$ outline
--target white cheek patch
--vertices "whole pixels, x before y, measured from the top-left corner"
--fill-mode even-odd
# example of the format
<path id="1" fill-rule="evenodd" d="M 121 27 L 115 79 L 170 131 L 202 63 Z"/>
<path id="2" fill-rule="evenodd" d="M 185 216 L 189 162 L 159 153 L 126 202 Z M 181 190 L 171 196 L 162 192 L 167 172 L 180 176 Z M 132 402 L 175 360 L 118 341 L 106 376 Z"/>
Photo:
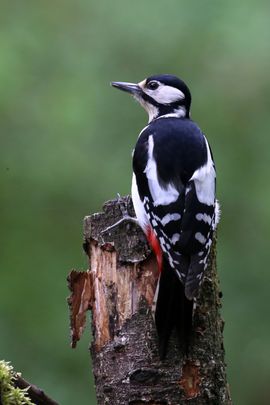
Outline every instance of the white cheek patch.
<path id="1" fill-rule="evenodd" d="M 157 102 L 161 104 L 169 104 L 184 99 L 185 97 L 184 93 L 180 90 L 174 87 L 169 86 L 161 84 L 160 84 L 158 88 L 156 90 L 152 90 L 145 88 L 144 87 L 144 92 L 152 98 Z"/>

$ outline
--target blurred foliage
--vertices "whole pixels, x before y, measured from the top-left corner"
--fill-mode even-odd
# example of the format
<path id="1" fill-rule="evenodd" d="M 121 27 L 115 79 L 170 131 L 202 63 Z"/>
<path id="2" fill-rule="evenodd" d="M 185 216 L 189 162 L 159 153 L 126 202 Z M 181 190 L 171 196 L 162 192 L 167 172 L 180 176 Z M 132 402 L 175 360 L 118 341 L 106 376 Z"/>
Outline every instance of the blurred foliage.
<path id="1" fill-rule="evenodd" d="M 131 173 L 131 151 L 139 132 L 146 122 L 146 114 L 127 96 L 109 87 L 110 80 L 138 81 L 154 73 L 170 73 L 179 75 L 190 85 L 193 96 L 192 115 L 206 133 L 213 149 L 218 171 L 218 193 L 223 213 L 219 229 L 218 264 L 223 294 L 223 315 L 225 319 L 225 344 L 229 379 L 234 402 L 239 405 L 270 404 L 269 376 L 270 372 L 269 273 L 270 194 L 269 185 L 269 100 L 270 94 L 269 1 L 219 2 L 211 1 L 179 0 L 147 2 L 67 0 L 41 1 L 3 0 L 1 4 L 0 25 L 0 120 L 1 124 L 0 173 L 1 274 L 0 295 L 1 312 L 0 357 L 10 360 L 16 369 L 20 369 L 27 380 L 40 386 L 61 404 L 96 404 L 88 350 L 89 328 L 75 352 L 69 346 L 66 276 L 71 267 L 86 269 L 87 261 L 82 251 L 82 220 L 85 215 L 100 210 L 102 203 L 120 193 L 129 194 Z"/>

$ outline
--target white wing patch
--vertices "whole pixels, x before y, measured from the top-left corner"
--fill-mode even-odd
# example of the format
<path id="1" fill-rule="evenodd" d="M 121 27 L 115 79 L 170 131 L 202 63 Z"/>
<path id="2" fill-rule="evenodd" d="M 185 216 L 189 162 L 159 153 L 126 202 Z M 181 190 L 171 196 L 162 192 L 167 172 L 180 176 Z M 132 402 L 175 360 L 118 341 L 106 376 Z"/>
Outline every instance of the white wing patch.
<path id="1" fill-rule="evenodd" d="M 148 141 L 148 161 L 144 171 L 148 180 L 149 188 L 151 195 L 153 199 L 154 206 L 163 205 L 167 205 L 177 200 L 179 196 L 179 192 L 170 184 L 167 185 L 167 187 L 161 187 L 158 180 L 157 171 L 157 165 L 153 155 L 154 143 L 153 137 L 154 136 L 150 135 Z"/>
<path id="2" fill-rule="evenodd" d="M 205 165 L 195 171 L 193 175 L 190 180 L 194 181 L 197 197 L 200 202 L 209 206 L 214 205 L 215 201 L 215 179 L 216 175 L 214 165 L 212 160 L 209 146 L 207 141 L 205 137 L 204 138 L 206 143 L 207 151 L 207 161 Z"/>

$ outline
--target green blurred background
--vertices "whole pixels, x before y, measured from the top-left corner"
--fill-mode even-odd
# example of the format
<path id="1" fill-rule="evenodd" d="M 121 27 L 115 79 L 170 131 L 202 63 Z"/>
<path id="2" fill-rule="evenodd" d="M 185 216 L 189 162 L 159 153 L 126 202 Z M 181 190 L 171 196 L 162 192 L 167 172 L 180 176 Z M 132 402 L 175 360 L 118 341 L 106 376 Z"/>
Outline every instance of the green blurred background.
<path id="1" fill-rule="evenodd" d="M 72 267 L 87 269 L 87 261 L 82 251 L 82 221 L 84 216 L 101 209 L 103 202 L 116 196 L 117 192 L 125 195 L 130 192 L 131 166 L 131 151 L 139 132 L 146 122 L 146 114 L 131 98 L 109 87 L 110 80 L 139 81 L 154 73 L 170 73 L 179 75 L 190 85 L 193 96 L 192 116 L 206 133 L 213 149 L 218 171 L 218 196 L 222 205 L 222 220 L 219 228 L 218 265 L 223 294 L 223 316 L 225 320 L 225 345 L 229 379 L 234 403 L 240 405 L 270 404 L 269 244 L 268 237 L 270 230 L 269 151 L 270 47 L 269 1 L 248 0 L 244 2 L 195 0 L 115 1 L 58 0 L 42 2 L 35 0 L 1 1 L 0 26 L 0 119 L 1 126 L 0 171 L 1 280 L 0 287 L 0 357 L 11 361 L 27 380 L 39 385 L 62 405 L 96 404 L 88 348 L 90 337 L 89 328 L 75 351 L 69 348 L 69 336 L 66 277 Z"/>

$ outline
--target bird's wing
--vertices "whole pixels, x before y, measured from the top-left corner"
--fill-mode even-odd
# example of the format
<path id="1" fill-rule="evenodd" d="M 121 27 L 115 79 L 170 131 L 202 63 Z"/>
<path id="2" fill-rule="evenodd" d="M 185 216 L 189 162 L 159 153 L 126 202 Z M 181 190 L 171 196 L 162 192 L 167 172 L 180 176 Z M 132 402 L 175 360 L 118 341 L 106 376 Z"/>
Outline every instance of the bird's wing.
<path id="1" fill-rule="evenodd" d="M 195 296 L 207 264 L 207 260 L 211 244 L 214 217 L 215 195 L 215 170 L 209 146 L 205 138 L 196 125 L 189 120 L 171 120 L 164 118 L 147 128 L 140 138 L 135 149 L 133 164 L 138 186 L 138 190 L 147 218 L 159 241 L 161 248 L 171 267 L 175 269 L 180 280 L 185 286 L 185 291 L 188 298 L 192 298 Z"/>

